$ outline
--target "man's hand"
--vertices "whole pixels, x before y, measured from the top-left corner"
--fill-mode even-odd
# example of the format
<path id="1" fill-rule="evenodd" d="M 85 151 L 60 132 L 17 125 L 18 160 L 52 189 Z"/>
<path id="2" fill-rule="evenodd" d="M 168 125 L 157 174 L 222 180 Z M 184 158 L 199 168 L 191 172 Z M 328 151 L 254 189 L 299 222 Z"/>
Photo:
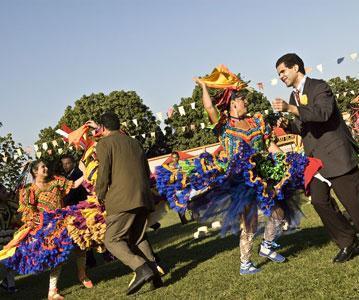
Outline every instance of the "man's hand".
<path id="1" fill-rule="evenodd" d="M 287 102 L 280 98 L 276 98 L 272 103 L 272 105 L 275 111 L 280 112 L 289 112 L 295 115 L 295 116 L 299 116 L 299 112 L 297 107 L 293 105 L 288 104 Z"/>
<path id="2" fill-rule="evenodd" d="M 96 122 L 92 120 L 89 120 L 84 124 L 92 128 L 97 129 L 99 127 L 97 123 Z"/>
<path id="3" fill-rule="evenodd" d="M 273 101 L 272 102 L 273 108 L 278 112 L 287 112 L 289 108 L 289 104 L 287 102 L 280 98 L 277 98 Z"/>

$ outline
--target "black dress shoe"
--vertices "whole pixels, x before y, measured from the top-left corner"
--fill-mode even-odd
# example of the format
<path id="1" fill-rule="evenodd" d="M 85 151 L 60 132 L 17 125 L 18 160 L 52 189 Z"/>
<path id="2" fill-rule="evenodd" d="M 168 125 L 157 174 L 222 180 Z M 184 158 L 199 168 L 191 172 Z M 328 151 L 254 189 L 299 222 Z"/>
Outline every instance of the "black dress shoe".
<path id="1" fill-rule="evenodd" d="M 154 276 L 151 282 L 152 291 L 154 289 L 156 289 L 164 286 L 161 278 L 161 276 L 165 275 L 165 274 L 162 268 L 155 262 L 149 262 L 149 265 L 154 273 Z"/>
<path id="2" fill-rule="evenodd" d="M 340 249 L 340 250 L 334 258 L 333 261 L 335 263 L 342 263 L 348 261 L 354 254 L 355 256 L 358 246 L 358 242 L 356 239 L 350 246 Z"/>
<path id="3" fill-rule="evenodd" d="M 145 283 L 150 281 L 154 278 L 155 274 L 152 270 L 148 263 L 144 263 L 142 266 L 138 267 L 135 271 L 135 276 L 133 280 L 131 281 L 127 291 L 127 295 L 130 295 L 135 293 L 140 290 Z"/>

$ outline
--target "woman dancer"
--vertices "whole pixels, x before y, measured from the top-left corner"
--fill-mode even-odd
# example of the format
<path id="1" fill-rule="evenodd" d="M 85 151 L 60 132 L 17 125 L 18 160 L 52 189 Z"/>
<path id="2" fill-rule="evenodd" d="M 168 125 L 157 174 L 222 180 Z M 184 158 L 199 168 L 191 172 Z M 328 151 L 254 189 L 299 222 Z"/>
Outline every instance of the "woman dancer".
<path id="1" fill-rule="evenodd" d="M 212 221 L 220 218 L 222 222 L 222 235 L 229 231 L 236 234 L 241 228 L 240 241 L 241 263 L 240 274 L 244 275 L 256 273 L 260 271 L 251 261 L 253 241 L 257 228 L 258 206 L 269 218 L 260 249 L 260 255 L 276 262 L 282 262 L 286 259 L 275 251 L 274 239 L 284 216 L 284 206 L 287 214 L 290 210 L 288 205 L 284 205 L 293 191 L 304 188 L 304 171 L 309 164 L 309 159 L 297 153 L 283 154 L 275 143 L 269 127 L 264 122 L 262 115 L 258 113 L 251 117 L 247 116 L 247 102 L 248 90 L 245 83 L 241 81 L 224 66 L 219 66 L 209 77 L 193 79 L 203 89 L 203 104 L 215 131 L 218 136 L 226 154 L 226 159 L 217 159 L 207 153 L 202 154 L 194 163 L 194 169 L 189 168 L 182 174 L 177 174 L 175 182 L 170 183 L 171 173 L 161 167 L 157 168 L 157 181 L 159 191 L 171 201 L 188 206 L 201 221 Z M 224 90 L 213 105 L 206 85 Z"/>
<path id="2" fill-rule="evenodd" d="M 83 177 L 74 182 L 69 181 L 62 177 L 50 177 L 48 174 L 48 169 L 46 165 L 43 161 L 39 160 L 34 162 L 30 166 L 30 172 L 33 178 L 33 183 L 28 185 L 20 190 L 19 212 L 22 212 L 22 221 L 24 224 L 15 235 L 13 240 L 8 244 L 0 254 L 0 258 L 7 267 L 24 274 L 40 272 L 48 268 L 51 269 L 48 299 L 64 299 L 57 291 L 57 284 L 61 270 L 61 263 L 67 260 L 72 249 L 76 252 L 77 256 L 78 278 L 86 288 L 92 288 L 93 284 L 87 277 L 85 268 L 86 262 L 86 253 L 78 248 L 69 234 L 69 226 L 76 217 L 73 213 L 65 214 L 71 209 L 61 211 L 64 196 L 70 192 L 71 188 L 76 188 L 83 182 Z M 79 236 L 79 231 L 73 228 L 72 236 Z M 68 215 L 68 221 L 63 217 Z"/>

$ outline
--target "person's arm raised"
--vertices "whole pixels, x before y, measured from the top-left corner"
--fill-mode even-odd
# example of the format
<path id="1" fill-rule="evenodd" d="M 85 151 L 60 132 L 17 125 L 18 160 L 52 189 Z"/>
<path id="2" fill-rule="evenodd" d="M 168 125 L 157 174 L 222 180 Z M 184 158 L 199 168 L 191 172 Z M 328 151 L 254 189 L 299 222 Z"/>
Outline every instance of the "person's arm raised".
<path id="1" fill-rule="evenodd" d="M 202 94 L 202 99 L 204 108 L 208 114 L 210 120 L 212 124 L 216 124 L 219 120 L 218 112 L 214 106 L 210 97 L 206 84 L 199 78 L 196 77 L 192 79 L 202 88 L 203 96 Z"/>

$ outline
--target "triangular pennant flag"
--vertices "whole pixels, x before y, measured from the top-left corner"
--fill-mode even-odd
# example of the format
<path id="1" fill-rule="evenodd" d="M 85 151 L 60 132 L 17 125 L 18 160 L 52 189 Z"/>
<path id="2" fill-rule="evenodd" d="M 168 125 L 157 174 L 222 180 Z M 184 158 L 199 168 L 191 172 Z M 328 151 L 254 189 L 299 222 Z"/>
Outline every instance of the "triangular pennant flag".
<path id="1" fill-rule="evenodd" d="M 316 66 L 317 70 L 322 73 L 323 71 L 323 66 L 324 65 L 320 64 Z"/>
<path id="2" fill-rule="evenodd" d="M 355 95 L 355 94 L 354 90 L 352 90 L 349 92 L 353 95 Z"/>
<path id="3" fill-rule="evenodd" d="M 338 93 L 334 95 L 336 95 L 336 98 L 339 98 L 340 94 Z"/>
<path id="4" fill-rule="evenodd" d="M 36 157 L 39 158 L 41 157 L 42 153 L 39 151 L 36 152 Z"/>
<path id="5" fill-rule="evenodd" d="M 191 130 L 195 130 L 195 124 L 191 124 L 190 126 Z"/>
<path id="6" fill-rule="evenodd" d="M 201 128 L 204 129 L 205 128 L 205 124 L 204 123 L 200 123 Z"/>
<path id="7" fill-rule="evenodd" d="M 264 110 L 264 114 L 267 115 L 268 115 L 269 111 L 270 110 Z"/>
<path id="8" fill-rule="evenodd" d="M 165 136 L 167 133 L 165 129 L 163 127 L 162 132 Z"/>
<path id="9" fill-rule="evenodd" d="M 191 108 L 194 109 L 195 109 L 195 102 L 192 102 L 191 104 Z"/>
<path id="10" fill-rule="evenodd" d="M 152 132 L 150 133 L 151 137 L 155 137 L 155 132 Z"/>
<path id="11" fill-rule="evenodd" d="M 185 111 L 183 106 L 178 106 L 178 109 L 181 116 L 184 115 L 185 115 Z"/>
<path id="12" fill-rule="evenodd" d="M 48 148 L 48 147 L 47 143 L 42 143 L 42 149 L 46 151 Z"/>
<path id="13" fill-rule="evenodd" d="M 161 112 L 157 112 L 156 115 L 159 121 L 160 120 L 162 123 L 163 119 L 163 113 Z"/>
<path id="14" fill-rule="evenodd" d="M 134 139 L 136 137 L 133 135 L 130 137 Z"/>
<path id="15" fill-rule="evenodd" d="M 347 94 L 347 92 L 343 92 L 343 93 L 344 98 Z"/>
<path id="16" fill-rule="evenodd" d="M 38 151 L 39 148 L 38 145 L 34 144 L 34 148 L 35 152 Z"/>
<path id="17" fill-rule="evenodd" d="M 8 159 L 8 157 L 6 156 L 4 156 L 3 159 L 4 162 L 6 163 Z"/>
<path id="18" fill-rule="evenodd" d="M 53 140 L 52 143 L 53 146 L 56 147 L 58 146 L 58 144 L 56 140 Z"/>
<path id="19" fill-rule="evenodd" d="M 305 71 L 307 75 L 308 74 L 312 72 L 313 68 L 311 67 L 305 67 Z"/>
<path id="20" fill-rule="evenodd" d="M 186 128 L 185 126 L 182 126 L 182 132 L 185 132 Z"/>
<path id="21" fill-rule="evenodd" d="M 127 122 L 125 121 L 120 124 L 126 127 L 127 127 Z"/>
<path id="22" fill-rule="evenodd" d="M 343 62 L 344 61 L 344 57 L 341 57 L 337 59 L 337 64 L 339 64 Z"/>
<path id="23" fill-rule="evenodd" d="M 274 86 L 278 84 L 278 79 L 274 78 L 271 80 L 271 85 Z"/>
<path id="24" fill-rule="evenodd" d="M 19 148 L 16 149 L 18 156 L 22 156 L 22 154 L 23 154 L 21 149 Z"/>
<path id="25" fill-rule="evenodd" d="M 353 61 L 354 60 L 358 57 L 358 53 L 356 52 L 352 53 L 351 52 L 350 57 Z"/>
<path id="26" fill-rule="evenodd" d="M 144 139 L 146 136 L 145 134 L 141 134 L 141 135 Z"/>
<path id="27" fill-rule="evenodd" d="M 73 150 L 74 149 L 72 145 L 71 147 L 70 145 L 69 150 Z"/>
<path id="28" fill-rule="evenodd" d="M 63 153 L 63 149 L 61 148 L 59 148 L 58 151 L 59 154 L 62 154 Z"/>
<path id="29" fill-rule="evenodd" d="M 19 154 L 14 154 L 14 160 L 17 160 L 19 156 L 17 155 Z"/>
<path id="30" fill-rule="evenodd" d="M 138 124 L 137 119 L 133 119 L 132 121 L 135 125 L 137 128 Z"/>
<path id="31" fill-rule="evenodd" d="M 173 107 L 170 107 L 167 112 L 168 119 L 169 118 L 171 118 L 174 112 L 174 111 Z"/>

